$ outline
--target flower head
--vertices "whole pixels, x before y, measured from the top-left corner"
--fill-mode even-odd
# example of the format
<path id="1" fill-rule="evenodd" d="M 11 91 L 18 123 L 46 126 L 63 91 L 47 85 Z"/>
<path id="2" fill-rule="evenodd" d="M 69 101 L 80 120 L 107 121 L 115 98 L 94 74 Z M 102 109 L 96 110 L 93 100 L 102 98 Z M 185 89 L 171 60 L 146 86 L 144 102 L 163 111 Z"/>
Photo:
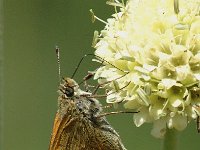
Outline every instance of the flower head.
<path id="1" fill-rule="evenodd" d="M 166 128 L 174 128 L 180 131 L 186 128 L 188 123 L 192 120 L 196 119 L 200 112 L 199 106 L 200 106 L 200 28 L 200 0 L 129 0 L 126 5 L 117 1 L 109 3 L 115 7 L 120 7 L 120 11 L 116 12 L 112 17 L 108 19 L 105 27 L 101 32 L 95 45 L 95 54 L 109 62 L 100 67 L 96 72 L 95 79 L 99 79 L 99 82 L 112 81 L 104 86 L 111 92 L 108 93 L 107 102 L 112 103 L 125 102 L 124 107 L 128 109 L 134 109 L 140 112 L 134 115 L 134 124 L 139 127 L 144 123 L 153 123 L 153 128 L 151 133 L 156 137 L 161 137 L 165 134 Z"/>

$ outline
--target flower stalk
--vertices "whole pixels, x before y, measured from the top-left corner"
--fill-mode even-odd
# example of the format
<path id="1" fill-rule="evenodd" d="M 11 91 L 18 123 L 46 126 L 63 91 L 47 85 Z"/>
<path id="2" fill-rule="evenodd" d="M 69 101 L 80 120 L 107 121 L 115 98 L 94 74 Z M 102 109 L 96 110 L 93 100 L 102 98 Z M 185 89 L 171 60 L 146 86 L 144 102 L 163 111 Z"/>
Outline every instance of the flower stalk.
<path id="1" fill-rule="evenodd" d="M 3 131 L 4 125 L 3 127 L 4 123 L 4 117 L 3 119 L 4 111 L 4 102 L 3 98 L 4 94 L 3 95 L 4 91 L 3 92 L 4 84 L 4 60 L 3 43 L 3 22 L 4 24 L 3 19 L 3 0 L 0 0 L 0 149 L 4 149 L 3 146 L 3 139 L 4 129 Z"/>
<path id="2" fill-rule="evenodd" d="M 174 129 L 167 129 L 167 130 L 164 137 L 163 144 L 163 150 L 177 150 L 178 148 L 178 131 L 177 131 Z"/>

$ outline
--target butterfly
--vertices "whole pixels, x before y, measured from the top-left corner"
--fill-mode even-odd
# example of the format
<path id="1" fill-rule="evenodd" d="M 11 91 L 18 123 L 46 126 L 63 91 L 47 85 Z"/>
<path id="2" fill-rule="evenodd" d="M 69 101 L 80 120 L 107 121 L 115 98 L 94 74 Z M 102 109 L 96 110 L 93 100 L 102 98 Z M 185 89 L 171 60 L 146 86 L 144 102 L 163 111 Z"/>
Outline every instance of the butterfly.
<path id="1" fill-rule="evenodd" d="M 69 78 L 63 78 L 58 91 L 59 95 L 58 100 L 58 110 L 54 122 L 53 129 L 50 142 L 49 150 L 127 150 L 122 143 L 119 135 L 113 128 L 106 119 L 106 117 L 101 115 L 103 113 L 102 106 L 98 100 L 94 98 L 90 98 L 91 93 L 81 90 L 78 85 L 73 79 Z"/>

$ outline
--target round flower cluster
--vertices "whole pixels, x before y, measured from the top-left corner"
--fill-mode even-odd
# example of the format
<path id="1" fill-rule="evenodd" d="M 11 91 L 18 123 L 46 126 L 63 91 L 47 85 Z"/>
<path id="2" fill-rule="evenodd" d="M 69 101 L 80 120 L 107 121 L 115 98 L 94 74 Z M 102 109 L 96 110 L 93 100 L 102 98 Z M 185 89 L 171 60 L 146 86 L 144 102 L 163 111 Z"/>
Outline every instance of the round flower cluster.
<path id="1" fill-rule="evenodd" d="M 186 128 L 189 122 L 196 119 L 200 114 L 200 36 L 200 0 L 130 0 L 125 4 L 116 0 L 107 4 L 114 5 L 116 12 L 111 18 L 107 19 L 106 26 L 96 38 L 95 50 L 95 54 L 105 60 L 104 65 L 98 68 L 94 79 L 98 79 L 100 83 L 108 83 L 104 86 L 109 90 L 107 98 L 107 103 L 114 103 L 125 102 L 124 106 L 128 109 L 133 109 L 140 112 L 134 115 L 134 124 L 138 127 L 145 123 L 153 123 L 152 135 L 159 138 L 164 136 L 167 128 L 171 129 L 174 128 L 180 131 Z"/>

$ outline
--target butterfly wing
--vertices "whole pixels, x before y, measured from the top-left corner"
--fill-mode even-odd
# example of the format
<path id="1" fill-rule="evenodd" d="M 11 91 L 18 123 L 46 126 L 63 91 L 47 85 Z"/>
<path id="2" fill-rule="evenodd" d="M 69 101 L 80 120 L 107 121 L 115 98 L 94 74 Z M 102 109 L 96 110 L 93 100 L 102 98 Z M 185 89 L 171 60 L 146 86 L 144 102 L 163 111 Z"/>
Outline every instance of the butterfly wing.
<path id="1" fill-rule="evenodd" d="M 99 149 L 97 145 L 95 143 L 91 143 L 91 141 L 95 141 L 96 140 L 90 138 L 88 132 L 91 132 L 90 128 L 87 127 L 91 125 L 89 125 L 86 123 L 84 118 L 81 118 L 83 119 L 77 117 L 73 118 L 72 117 L 71 115 L 66 115 L 61 119 L 59 118 L 61 118 L 59 113 L 57 113 L 55 118 L 54 123 L 53 130 L 50 142 L 49 150 L 101 150 L 103 149 Z"/>
<path id="2" fill-rule="evenodd" d="M 62 136 L 62 131 L 64 127 L 65 129 L 65 127 L 70 125 L 71 123 L 72 125 L 75 120 L 73 119 L 69 116 L 70 117 L 61 118 L 60 114 L 58 113 L 57 113 L 55 118 L 53 128 L 50 142 L 49 149 L 50 150 L 56 150 L 61 149 L 60 146 L 63 145 L 62 142 L 64 140 L 60 141 Z"/>
<path id="3" fill-rule="evenodd" d="M 97 127 L 99 126 L 94 126 L 92 122 L 87 119 L 88 118 L 73 117 L 73 119 L 71 115 L 66 115 L 61 119 L 59 113 L 57 113 L 55 119 L 50 143 L 49 150 L 125 150 L 125 149 L 118 136 L 112 133 L 109 128 L 113 129 L 110 126 L 102 128 Z"/>

